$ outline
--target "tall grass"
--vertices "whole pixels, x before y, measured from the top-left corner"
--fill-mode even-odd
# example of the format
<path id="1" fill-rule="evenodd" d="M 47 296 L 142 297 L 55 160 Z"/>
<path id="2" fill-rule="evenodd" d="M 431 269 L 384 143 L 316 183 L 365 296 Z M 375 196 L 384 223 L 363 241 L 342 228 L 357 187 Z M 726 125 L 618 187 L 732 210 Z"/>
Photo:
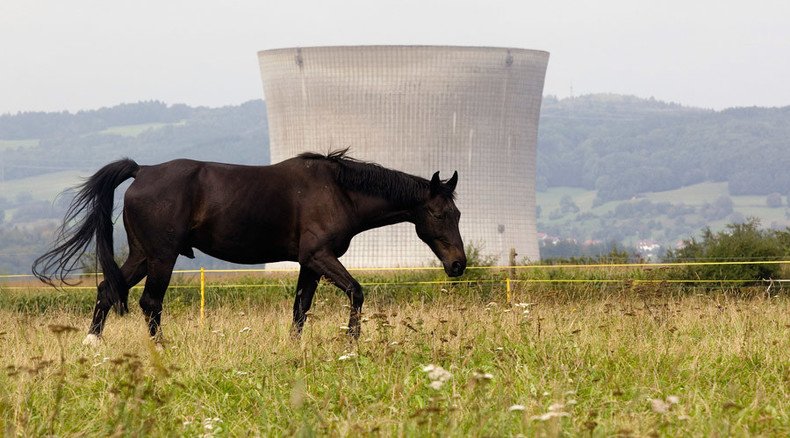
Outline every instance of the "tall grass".
<path id="1" fill-rule="evenodd" d="M 342 327 L 348 319 L 347 298 L 328 285 L 320 287 L 301 341 L 290 339 L 291 278 L 282 278 L 282 288 L 255 289 L 230 278 L 237 288 L 209 289 L 207 319 L 200 322 L 195 289 L 179 288 L 169 291 L 163 319 L 166 349 L 159 353 L 145 336 L 143 317 L 136 309 L 125 318 L 110 316 L 102 345 L 94 350 L 80 345 L 88 321 L 82 297 L 93 303 L 92 291 L 54 297 L 49 305 L 13 306 L 24 293 L 0 300 L 0 368 L 0 430 L 6 435 L 278 435 L 493 436 L 522 435 L 669 436 L 760 435 L 790 435 L 790 302 L 785 295 L 769 298 L 731 288 L 703 294 L 659 284 L 549 285 L 519 285 L 509 306 L 501 284 L 424 284 L 401 288 L 369 286 L 360 341 L 350 343 Z M 47 296 L 50 291 L 28 291 L 27 296 Z M 58 307 L 59 300 L 73 303 Z"/>

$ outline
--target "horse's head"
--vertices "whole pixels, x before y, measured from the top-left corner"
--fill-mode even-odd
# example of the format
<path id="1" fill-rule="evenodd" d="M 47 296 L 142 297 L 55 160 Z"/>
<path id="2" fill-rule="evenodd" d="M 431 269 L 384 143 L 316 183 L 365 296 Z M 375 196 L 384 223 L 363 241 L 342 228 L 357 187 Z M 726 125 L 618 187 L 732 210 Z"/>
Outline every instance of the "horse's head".
<path id="1" fill-rule="evenodd" d="M 414 218 L 417 233 L 420 239 L 424 241 L 441 261 L 447 275 L 451 277 L 457 277 L 463 274 L 467 261 L 461 236 L 458 228 L 460 217 L 460 213 L 453 200 L 453 195 L 458 179 L 457 171 L 447 182 L 442 182 L 439 178 L 439 172 L 435 172 L 430 183 L 430 193 L 427 201 L 418 208 Z"/>

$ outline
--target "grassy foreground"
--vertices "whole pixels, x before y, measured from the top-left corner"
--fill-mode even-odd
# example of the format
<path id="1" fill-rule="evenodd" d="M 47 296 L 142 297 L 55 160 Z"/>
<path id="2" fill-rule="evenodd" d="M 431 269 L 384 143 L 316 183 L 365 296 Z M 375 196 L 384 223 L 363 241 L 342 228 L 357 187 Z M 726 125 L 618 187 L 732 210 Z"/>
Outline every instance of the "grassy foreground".
<path id="1" fill-rule="evenodd" d="M 349 343 L 342 328 L 347 320 L 346 299 L 323 285 L 301 342 L 288 338 L 291 302 L 283 291 L 265 303 L 229 302 L 208 308 L 206 321 L 201 325 L 197 307 L 165 303 L 166 349 L 160 353 L 146 340 L 141 313 L 135 308 L 127 318 L 110 317 L 103 346 L 93 349 L 80 345 L 89 319 L 83 310 L 53 309 L 29 311 L 0 307 L 0 433 L 5 435 L 238 436 L 258 435 L 511 436 L 521 434 L 528 436 L 639 436 L 790 435 L 790 302 L 785 293 L 777 298 L 734 298 L 720 292 L 714 295 L 670 294 L 621 288 L 604 296 L 572 297 L 560 290 L 519 291 L 513 306 L 476 294 L 445 291 L 395 300 L 382 291 L 369 294 L 360 342 Z"/>

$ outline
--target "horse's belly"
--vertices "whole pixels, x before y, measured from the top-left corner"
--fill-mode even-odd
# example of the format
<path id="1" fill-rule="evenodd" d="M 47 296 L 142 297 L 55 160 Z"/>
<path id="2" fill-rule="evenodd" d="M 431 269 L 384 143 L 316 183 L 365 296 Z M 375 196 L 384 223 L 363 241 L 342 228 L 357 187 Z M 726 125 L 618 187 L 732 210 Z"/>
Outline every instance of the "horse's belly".
<path id="1" fill-rule="evenodd" d="M 209 236 L 197 231 L 191 238 L 191 246 L 213 257 L 233 263 L 242 264 L 256 264 L 283 261 L 297 261 L 297 256 L 286 238 L 259 233 L 232 234 L 226 235 L 215 233 Z"/>

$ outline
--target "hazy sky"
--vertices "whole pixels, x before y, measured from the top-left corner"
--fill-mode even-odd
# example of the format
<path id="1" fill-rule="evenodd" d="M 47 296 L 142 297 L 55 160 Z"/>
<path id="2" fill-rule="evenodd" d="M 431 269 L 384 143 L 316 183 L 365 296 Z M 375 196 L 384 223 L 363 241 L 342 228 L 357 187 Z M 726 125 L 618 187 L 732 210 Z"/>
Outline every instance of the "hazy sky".
<path id="1" fill-rule="evenodd" d="M 217 106 L 263 97 L 256 55 L 257 50 L 292 46 L 386 44 L 502 46 L 545 50 L 551 53 L 544 92 L 562 97 L 599 92 L 623 93 L 715 109 L 733 106 L 790 106 L 790 1 L 671 0 L 573 1 L 416 0 L 273 1 L 141 0 L 1 0 L 0 9 L 0 113 L 34 110 L 78 110 L 153 99 L 172 103 Z"/>

